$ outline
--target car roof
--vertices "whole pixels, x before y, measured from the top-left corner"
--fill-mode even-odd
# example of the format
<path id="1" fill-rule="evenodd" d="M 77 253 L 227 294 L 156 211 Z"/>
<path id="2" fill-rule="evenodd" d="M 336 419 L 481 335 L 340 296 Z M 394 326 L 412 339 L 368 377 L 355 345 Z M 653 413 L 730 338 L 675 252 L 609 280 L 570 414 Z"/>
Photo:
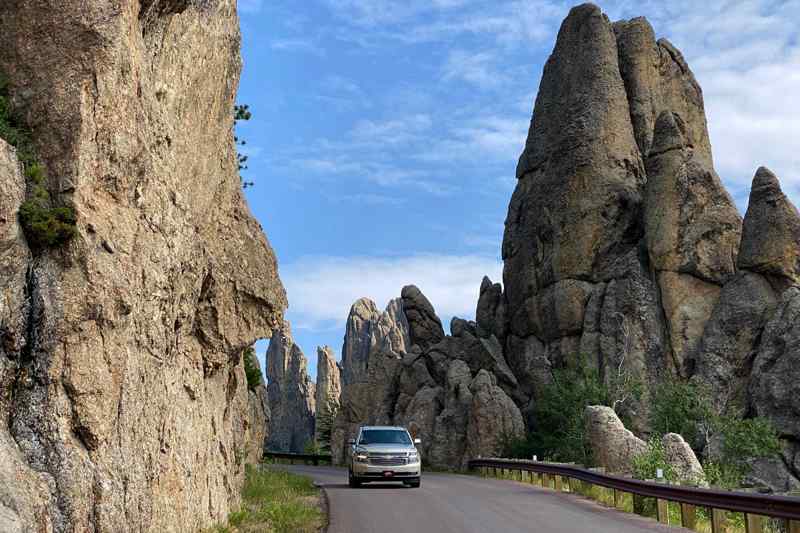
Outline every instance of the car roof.
<path id="1" fill-rule="evenodd" d="M 361 426 L 362 431 L 363 430 L 374 430 L 378 429 L 385 430 L 392 430 L 407 431 L 406 428 L 398 426 Z"/>

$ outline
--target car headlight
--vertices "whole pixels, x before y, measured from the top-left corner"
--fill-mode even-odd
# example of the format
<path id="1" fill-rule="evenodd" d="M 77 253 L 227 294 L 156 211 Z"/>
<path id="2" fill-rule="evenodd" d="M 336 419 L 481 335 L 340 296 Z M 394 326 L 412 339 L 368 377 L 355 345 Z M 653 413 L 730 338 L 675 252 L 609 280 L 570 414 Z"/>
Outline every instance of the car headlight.
<path id="1" fill-rule="evenodd" d="M 411 463 L 417 462 L 419 460 L 419 456 L 417 452 L 410 452 L 408 455 L 408 461 Z"/>
<path id="2" fill-rule="evenodd" d="M 367 462 L 368 460 L 368 455 L 365 453 L 357 453 L 355 456 L 355 460 L 359 462 Z"/>

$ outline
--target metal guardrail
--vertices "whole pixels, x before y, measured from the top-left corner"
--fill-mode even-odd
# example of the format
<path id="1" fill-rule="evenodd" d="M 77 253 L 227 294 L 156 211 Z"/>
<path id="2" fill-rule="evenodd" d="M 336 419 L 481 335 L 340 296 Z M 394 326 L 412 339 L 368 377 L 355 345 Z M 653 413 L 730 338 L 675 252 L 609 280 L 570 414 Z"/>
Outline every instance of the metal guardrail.
<path id="1" fill-rule="evenodd" d="M 713 532 L 724 532 L 724 514 L 720 511 L 744 512 L 748 533 L 758 533 L 762 532 L 761 517 L 765 516 L 786 520 L 786 530 L 790 533 L 800 533 L 800 498 L 742 492 L 737 492 L 672 485 L 611 475 L 573 465 L 502 459 L 475 459 L 468 462 L 469 469 L 480 469 L 485 475 L 492 468 L 496 476 L 498 470 L 526 472 L 539 474 L 543 485 L 551 486 L 545 476 L 553 476 L 553 487 L 560 491 L 564 478 L 572 489 L 571 479 L 613 490 L 615 506 L 619 506 L 622 495 L 626 493 L 642 497 L 656 498 L 657 504 L 657 519 L 661 522 L 669 522 L 667 503 L 671 501 L 681 504 L 682 526 L 695 529 L 695 508 L 700 507 L 709 508 Z"/>
<path id="2" fill-rule="evenodd" d="M 280 459 L 289 460 L 292 464 L 296 461 L 304 463 L 311 463 L 316 466 L 321 462 L 333 463 L 331 455 L 319 454 L 309 454 L 274 452 L 266 451 L 263 456 L 266 459 Z"/>

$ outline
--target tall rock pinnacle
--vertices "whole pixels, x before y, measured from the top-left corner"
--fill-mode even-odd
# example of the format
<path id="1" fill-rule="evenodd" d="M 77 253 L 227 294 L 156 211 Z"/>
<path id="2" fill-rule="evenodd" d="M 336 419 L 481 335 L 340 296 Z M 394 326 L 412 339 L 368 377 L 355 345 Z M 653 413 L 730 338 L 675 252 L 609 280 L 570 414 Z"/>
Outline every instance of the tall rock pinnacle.
<path id="1" fill-rule="evenodd" d="M 777 177 L 767 168 L 760 166 L 753 179 L 749 202 L 744 224 L 741 246 L 738 258 L 739 268 L 745 269 L 767 275 L 782 277 L 794 283 L 800 282 L 800 215 L 797 209 L 787 198 L 782 191 Z"/>
<path id="2" fill-rule="evenodd" d="M 307 372 L 307 361 L 299 346 L 293 342 L 289 321 L 285 321 L 282 329 L 274 332 L 267 353 L 267 391 L 271 412 L 269 433 L 267 439 L 267 448 L 274 451 L 285 451 L 302 453 L 305 446 L 313 441 L 316 401 L 315 385 L 310 379 Z"/>

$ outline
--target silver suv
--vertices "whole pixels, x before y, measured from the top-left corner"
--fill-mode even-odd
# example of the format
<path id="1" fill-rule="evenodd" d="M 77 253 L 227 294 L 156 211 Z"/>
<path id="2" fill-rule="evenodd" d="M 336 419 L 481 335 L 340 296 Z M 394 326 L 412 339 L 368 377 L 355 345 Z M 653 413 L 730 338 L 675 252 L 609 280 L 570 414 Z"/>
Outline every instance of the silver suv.
<path id="1" fill-rule="evenodd" d="M 421 482 L 421 463 L 419 453 L 415 445 L 421 443 L 419 439 L 412 439 L 407 430 L 401 427 L 381 426 L 363 426 L 355 439 L 350 440 L 351 449 L 348 472 L 349 487 L 358 487 L 363 483 L 374 481 L 401 481 L 406 486 L 419 487 Z"/>

